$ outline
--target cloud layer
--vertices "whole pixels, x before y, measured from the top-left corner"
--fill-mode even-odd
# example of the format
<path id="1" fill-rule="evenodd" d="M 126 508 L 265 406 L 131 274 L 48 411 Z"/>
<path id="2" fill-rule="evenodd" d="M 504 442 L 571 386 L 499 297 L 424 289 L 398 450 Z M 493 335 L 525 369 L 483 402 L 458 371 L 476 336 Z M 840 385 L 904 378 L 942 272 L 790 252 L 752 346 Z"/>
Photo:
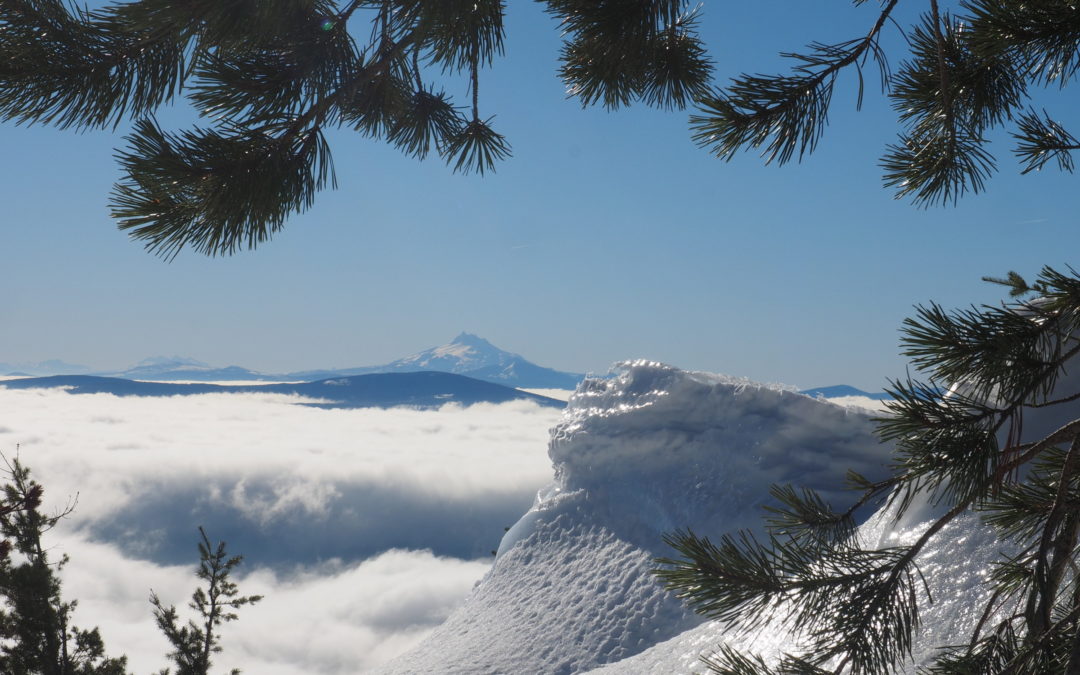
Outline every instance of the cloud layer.
<path id="1" fill-rule="evenodd" d="M 18 453 L 46 488 L 46 504 L 55 510 L 77 499 L 76 508 L 51 542 L 73 560 L 65 571 L 65 594 L 80 601 L 81 624 L 100 626 L 111 652 L 130 654 L 135 672 L 159 669 L 169 648 L 153 626 L 147 597 L 151 587 L 168 602 L 183 606 L 194 585 L 196 527 L 203 524 L 212 538 L 228 540 L 231 551 L 244 554 L 249 574 L 242 583 L 242 592 L 268 596 L 228 630 L 221 668 L 239 666 L 249 673 L 354 673 L 372 667 L 411 646 L 438 625 L 483 574 L 506 526 L 512 525 L 552 476 L 545 443 L 561 411 L 522 402 L 420 411 L 404 409 L 325 410 L 296 404 L 300 400 L 287 396 L 222 394 L 167 398 L 119 398 L 108 395 L 74 395 L 55 390 L 0 390 L 0 452 Z"/>
<path id="2" fill-rule="evenodd" d="M 215 659 L 215 673 L 238 667 L 250 675 L 345 675 L 369 670 L 413 646 L 444 620 L 488 569 L 488 562 L 436 557 L 429 552 L 392 550 L 357 564 L 328 564 L 283 575 L 263 567 L 238 578 L 242 594 L 264 594 L 261 603 L 240 609 L 240 620 L 222 627 L 224 652 Z M 72 558 L 64 573 L 64 596 L 80 601 L 74 617 L 78 626 L 99 626 L 111 655 L 126 654 L 133 673 L 154 672 L 167 665 L 168 643 L 155 627 L 148 598 L 151 588 L 168 604 L 176 605 L 182 617 L 192 617 L 186 605 L 195 586 L 194 566 L 162 566 L 125 557 L 114 547 L 68 536 L 53 541 Z"/>
<path id="3" fill-rule="evenodd" d="M 552 478 L 545 450 L 547 433 L 561 413 L 525 402 L 423 411 L 404 409 L 327 410 L 296 405 L 297 399 L 283 396 L 222 394 L 165 398 L 120 398 L 108 395 L 72 395 L 56 390 L 12 391 L 0 389 L 0 449 L 10 453 L 20 444 L 22 457 L 42 480 L 54 505 L 78 495 L 78 506 L 68 525 L 90 531 L 95 538 L 116 542 L 132 554 L 171 564 L 186 560 L 195 526 L 205 525 L 212 535 L 233 542 L 250 557 L 267 564 L 312 563 L 331 558 L 359 559 L 393 548 L 430 548 L 437 554 L 471 558 L 489 553 L 503 533 L 531 503 L 536 490 Z"/>

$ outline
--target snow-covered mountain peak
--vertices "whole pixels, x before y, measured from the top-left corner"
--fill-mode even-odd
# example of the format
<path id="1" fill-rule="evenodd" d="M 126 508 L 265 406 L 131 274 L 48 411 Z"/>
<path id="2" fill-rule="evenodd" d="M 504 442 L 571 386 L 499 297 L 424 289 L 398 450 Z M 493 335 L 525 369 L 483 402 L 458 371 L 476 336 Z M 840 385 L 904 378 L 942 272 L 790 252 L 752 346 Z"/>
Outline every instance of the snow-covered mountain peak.
<path id="1" fill-rule="evenodd" d="M 389 369 L 414 368 L 437 370 L 459 374 L 484 368 L 504 366 L 521 359 L 519 355 L 499 349 L 483 338 L 463 331 L 449 343 L 431 348 L 389 364 Z"/>
<path id="2" fill-rule="evenodd" d="M 463 345 L 483 350 L 501 351 L 487 340 L 477 335 L 462 331 L 451 341 L 450 345 Z"/>

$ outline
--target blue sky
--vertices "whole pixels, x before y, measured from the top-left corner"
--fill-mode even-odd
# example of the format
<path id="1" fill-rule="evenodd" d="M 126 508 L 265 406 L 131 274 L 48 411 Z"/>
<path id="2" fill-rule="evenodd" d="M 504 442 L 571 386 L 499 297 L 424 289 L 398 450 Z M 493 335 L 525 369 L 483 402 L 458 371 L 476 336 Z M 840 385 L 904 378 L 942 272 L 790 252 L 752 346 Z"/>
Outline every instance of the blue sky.
<path id="1" fill-rule="evenodd" d="M 685 111 L 581 109 L 555 77 L 558 29 L 537 3 L 512 2 L 508 9 L 507 54 L 480 78 L 481 110 L 513 144 L 514 156 L 490 176 L 455 176 L 438 159 L 420 163 L 352 133 L 331 136 L 340 186 L 257 251 L 214 260 L 186 251 L 170 264 L 152 256 L 116 229 L 107 212 L 108 192 L 119 174 L 112 157 L 124 131 L 76 133 L 43 127 L 0 126 L 2 217 L 0 232 L 0 363 L 60 359 L 100 368 L 121 368 L 152 354 L 185 355 L 218 365 L 236 364 L 267 371 L 376 364 L 438 344 L 467 329 L 543 365 L 574 371 L 604 371 L 613 361 L 642 357 L 698 369 L 807 386 L 847 383 L 874 390 L 905 370 L 897 349 L 898 327 L 914 304 L 934 300 L 950 306 L 999 300 L 1003 293 L 979 281 L 980 276 L 1066 265 L 1080 238 L 1075 224 L 1077 178 L 1052 169 L 1021 177 L 1007 143 L 994 146 L 1000 169 L 984 195 L 964 198 L 957 207 L 918 209 L 882 187 L 876 158 L 896 134 L 895 115 L 871 86 L 861 113 L 855 113 L 854 75 L 845 76 L 834 97 L 829 129 L 815 156 L 785 167 L 765 166 L 751 153 L 723 163 L 691 144 Z M 789 1 L 703 6 L 703 29 L 721 81 L 744 70 L 772 72 L 781 67 L 776 52 L 859 35 L 873 22 L 874 2 L 858 8 Z M 1076 94 L 1051 92 L 1045 103 L 1053 113 L 1076 109 Z M 184 110 L 161 116 L 176 128 L 188 124 Z"/>

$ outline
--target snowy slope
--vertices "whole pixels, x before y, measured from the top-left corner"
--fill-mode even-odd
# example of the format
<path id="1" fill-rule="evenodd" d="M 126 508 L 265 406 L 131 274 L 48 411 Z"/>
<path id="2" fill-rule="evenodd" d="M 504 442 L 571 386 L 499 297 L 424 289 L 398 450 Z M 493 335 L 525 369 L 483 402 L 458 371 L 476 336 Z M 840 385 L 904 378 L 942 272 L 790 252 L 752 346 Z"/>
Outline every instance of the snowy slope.
<path id="1" fill-rule="evenodd" d="M 634 657 L 667 640 L 669 645 L 693 633 L 703 620 L 682 608 L 649 574 L 655 556 L 668 554 L 661 534 L 686 525 L 703 534 L 716 535 L 734 528 L 756 526 L 771 482 L 791 482 L 818 487 L 834 497 L 845 468 L 851 467 L 870 476 L 882 476 L 886 450 L 878 444 L 866 414 L 782 389 L 715 375 L 685 372 L 655 363 L 629 363 L 615 380 L 586 380 L 571 399 L 563 421 L 553 430 L 548 452 L 554 464 L 555 482 L 539 494 L 535 505 L 505 536 L 493 567 L 462 608 L 418 648 L 388 665 L 386 673 L 576 673 Z M 672 654 L 664 654 L 658 673 L 670 670 Z"/>
<path id="2" fill-rule="evenodd" d="M 848 466 L 869 476 L 879 475 L 888 450 L 876 442 L 867 413 L 780 389 L 715 375 L 683 372 L 654 363 L 635 362 L 613 381 L 586 380 L 572 397 L 562 422 L 553 429 L 549 449 L 556 481 L 538 495 L 535 506 L 505 535 L 495 564 L 464 605 L 423 644 L 386 667 L 386 673 L 564 673 L 596 672 L 628 675 L 704 672 L 700 659 L 724 642 L 769 658 L 797 647 L 797 639 L 776 620 L 750 635 L 687 614 L 651 578 L 652 556 L 671 554 L 660 541 L 661 534 L 686 525 L 709 536 L 742 527 L 760 528 L 760 509 L 770 483 L 788 482 L 815 487 L 839 504 L 851 497 L 835 493 L 837 479 Z M 930 593 L 920 590 L 921 625 L 906 672 L 912 673 L 935 658 L 941 645 L 966 642 L 991 589 L 986 582 L 992 562 L 1009 552 L 976 515 L 966 514 L 949 523 L 917 559 Z M 885 509 L 859 527 L 864 546 L 911 545 L 941 511 L 924 503 L 913 505 L 899 521 Z M 1035 409 L 1025 416 L 1022 443 L 1042 437 L 1062 424 L 1069 409 Z M 1080 392 L 1080 369 L 1075 363 L 1054 393 L 1063 397 Z"/>
<path id="3" fill-rule="evenodd" d="M 1000 559 L 1001 545 L 993 533 L 974 515 L 968 514 L 953 521 L 940 532 L 938 541 L 949 542 L 948 546 L 929 546 L 916 560 L 926 579 L 933 602 L 921 588 L 918 599 L 922 624 L 914 642 L 913 659 L 904 670 L 913 674 L 919 665 L 925 665 L 937 655 L 942 645 L 965 642 L 979 617 L 976 611 L 988 599 L 992 589 L 987 582 L 988 562 Z M 768 659 L 777 658 L 782 651 L 794 649 L 795 639 L 777 622 L 750 635 L 741 634 L 715 622 L 708 622 L 635 656 L 606 666 L 596 671 L 602 675 L 685 674 L 705 672 L 699 658 L 715 653 L 719 644 L 727 643 L 746 653 L 757 653 Z M 890 513 L 878 513 L 859 530 L 864 542 L 882 547 L 912 544 L 930 522 L 924 510 L 922 518 L 906 519 L 905 523 L 895 524 Z"/>

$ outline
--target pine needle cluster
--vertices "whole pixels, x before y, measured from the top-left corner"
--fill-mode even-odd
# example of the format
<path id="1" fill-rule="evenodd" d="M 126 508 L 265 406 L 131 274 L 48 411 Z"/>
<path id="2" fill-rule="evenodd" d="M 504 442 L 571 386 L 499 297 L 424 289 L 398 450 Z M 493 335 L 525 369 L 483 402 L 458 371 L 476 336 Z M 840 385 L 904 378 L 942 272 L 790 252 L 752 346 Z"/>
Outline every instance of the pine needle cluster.
<path id="1" fill-rule="evenodd" d="M 293 215 L 310 207 L 317 191 L 336 184 L 325 132 L 342 126 L 390 144 L 418 159 L 437 154 L 456 172 L 485 174 L 511 155 L 510 143 L 480 111 L 479 72 L 504 50 L 504 0 L 117 0 L 93 10 L 68 5 L 65 0 L 6 0 L 0 4 L 0 120 L 80 129 L 113 128 L 131 120 L 135 125 L 118 157 L 124 174 L 112 195 L 112 213 L 123 229 L 153 252 L 170 259 L 186 246 L 208 255 L 225 255 L 263 243 Z M 1065 0 L 962 0 L 951 14 L 932 0 L 916 24 L 904 28 L 894 16 L 899 0 L 883 0 L 864 34 L 834 43 L 811 42 L 805 50 L 782 54 L 795 63 L 789 74 L 739 74 L 724 88 L 713 83 L 714 68 L 698 30 L 699 12 L 683 0 L 541 0 L 564 34 L 559 71 L 569 96 L 611 109 L 638 103 L 669 109 L 697 108 L 689 120 L 695 143 L 727 161 L 743 150 L 758 149 L 766 161 L 783 164 L 814 152 L 826 129 L 835 86 L 845 71 L 856 76 L 860 108 L 869 73 L 892 100 L 902 132 L 881 156 L 884 183 L 919 205 L 952 203 L 968 192 L 981 192 L 998 165 L 987 144 L 990 130 L 1010 126 L 1023 173 L 1053 165 L 1071 173 L 1080 144 L 1064 123 L 1028 103 L 1033 87 L 1065 87 L 1080 67 L 1080 8 Z M 154 118 L 156 110 L 185 96 L 206 124 L 176 133 L 161 130 Z M 894 74 L 882 35 L 896 28 L 908 48 Z M 470 101 L 459 106 L 445 89 L 465 83 Z"/>
<path id="2" fill-rule="evenodd" d="M 68 8 L 61 0 L 12 0 L 0 8 L 0 119 L 79 128 L 115 127 L 128 118 L 137 122 L 118 156 L 124 175 L 113 192 L 112 210 L 121 227 L 156 253 L 171 259 L 186 245 L 213 256 L 260 244 L 282 227 L 288 216 L 311 207 L 316 192 L 334 182 L 333 166 L 325 130 L 345 126 L 391 143 L 417 158 L 436 151 L 459 172 L 484 171 L 509 154 L 509 144 L 478 115 L 476 96 L 477 70 L 503 48 L 502 0 L 434 1 L 408 0 L 241 0 L 237 2 L 145 0 L 111 3 L 94 10 Z M 183 94 L 208 125 L 176 133 L 164 132 L 153 118 L 156 109 Z M 424 76 L 431 69 L 469 73 L 475 102 L 469 117 Z M 360 40 L 349 29 L 363 29 Z"/>
<path id="3" fill-rule="evenodd" d="M 707 93 L 712 68 L 704 46 L 696 31 L 697 12 L 687 10 L 685 1 L 676 0 L 546 0 L 547 10 L 561 20 L 565 38 L 560 72 L 570 95 L 579 98 L 584 107 L 599 102 L 611 110 L 637 101 L 666 108 L 681 108 Z"/>
<path id="4" fill-rule="evenodd" d="M 456 172 L 486 174 L 511 155 L 510 143 L 480 111 L 479 71 L 504 51 L 504 0 L 497 0 L 115 0 L 97 9 L 80 8 L 60 0 L 6 0 L 0 4 L 0 120 L 78 129 L 111 128 L 135 122 L 118 159 L 124 175 L 112 193 L 111 210 L 120 227 L 153 252 L 170 260 L 187 246 L 207 255 L 225 255 L 266 242 L 292 215 L 310 208 L 317 192 L 336 183 L 326 131 L 344 127 L 390 144 L 419 160 L 437 154 Z M 587 105 L 600 100 L 610 107 L 636 100 L 663 107 L 684 107 L 706 91 L 710 67 L 684 0 L 608 0 L 604 2 L 552 0 L 546 5 L 568 28 L 562 73 L 571 92 Z M 177 133 L 161 129 L 154 116 L 159 108 L 185 97 L 205 123 Z M 445 92 L 445 85 L 465 83 L 470 101 L 460 106 Z"/>
<path id="5" fill-rule="evenodd" d="M 924 670 L 937 675 L 1070 674 L 1080 671 L 1080 394 L 1058 385 L 1080 356 L 1080 275 L 1045 268 L 1031 285 L 1016 273 L 991 281 L 1008 286 L 1014 299 L 1036 291 L 1034 299 L 948 312 L 935 304 L 921 308 L 903 326 L 903 351 L 924 379 L 892 382 L 888 414 L 878 420 L 880 438 L 895 445 L 893 477 L 875 484 L 849 473 L 849 485 L 861 494 L 846 511 L 837 512 L 813 491 L 781 486 L 772 491 L 779 505 L 771 510 L 765 540 L 746 532 L 722 536 L 718 544 L 685 530 L 667 537 L 679 556 L 660 560 L 656 575 L 698 612 L 747 632 L 775 618 L 799 637 L 799 647 L 775 663 L 725 647 L 704 661 L 712 671 L 732 675 L 764 675 L 824 673 L 867 675 L 894 672 L 907 665 L 918 626 L 920 589 L 930 596 L 918 567 L 918 555 L 933 543 L 939 547 L 942 529 L 961 514 L 977 513 L 998 532 L 1005 549 L 1013 551 L 991 574 L 992 596 L 974 612 L 981 617 L 970 636 L 946 636 L 941 656 Z M 861 512 L 887 504 L 899 518 L 912 504 L 927 501 L 943 512 L 910 546 L 880 549 L 861 546 L 854 527 Z M 1023 433 L 1024 412 L 1051 407 L 1065 423 L 1040 439 Z"/>
<path id="6" fill-rule="evenodd" d="M 699 101 L 699 112 L 690 118 L 696 143 L 728 161 L 741 150 L 758 149 L 766 162 L 785 163 L 813 151 L 825 130 L 835 82 L 844 70 L 854 71 L 858 88 L 857 107 L 861 107 L 865 85 L 864 70 L 873 66 L 897 113 L 902 130 L 896 142 L 888 145 L 881 159 L 884 183 L 896 189 L 897 198 L 909 198 L 919 205 L 953 203 L 966 193 L 981 193 L 997 162 L 989 150 L 988 131 L 1011 124 L 1016 153 L 1024 173 L 1040 169 L 1053 160 L 1061 170 L 1073 171 L 1072 153 L 1080 144 L 1062 123 L 1027 105 L 1032 87 L 1066 86 L 1080 67 L 1080 6 L 1063 0 L 963 0 L 956 15 L 941 11 L 936 0 L 930 0 L 919 22 L 906 28 L 895 21 L 896 0 L 884 0 L 865 34 L 834 44 L 811 43 L 805 51 L 782 54 L 796 63 L 790 73 L 777 75 L 743 74 Z M 890 26 L 900 31 L 909 51 L 895 73 L 891 71 L 881 37 Z"/>

